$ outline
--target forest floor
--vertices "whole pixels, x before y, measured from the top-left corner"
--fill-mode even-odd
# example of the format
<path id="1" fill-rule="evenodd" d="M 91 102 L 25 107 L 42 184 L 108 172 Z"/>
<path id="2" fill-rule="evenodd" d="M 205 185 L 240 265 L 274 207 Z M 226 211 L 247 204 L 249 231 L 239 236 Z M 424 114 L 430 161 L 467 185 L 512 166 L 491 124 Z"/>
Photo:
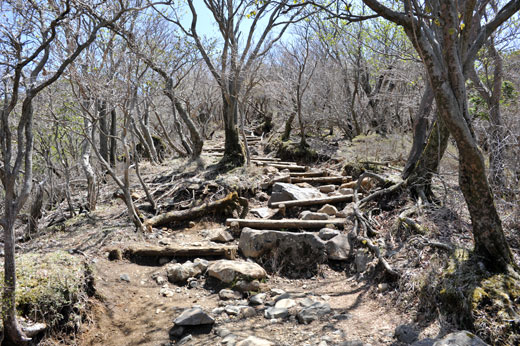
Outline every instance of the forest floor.
<path id="1" fill-rule="evenodd" d="M 219 215 L 208 215 L 190 224 L 186 222 L 156 229 L 143 235 L 138 234 L 128 218 L 123 200 L 113 197 L 116 186 L 107 176 L 107 183 L 101 186 L 97 210 L 89 214 L 81 214 L 69 220 L 61 231 L 40 235 L 21 245 L 21 252 L 47 253 L 59 249 L 84 257 L 93 268 L 95 294 L 89 301 L 89 307 L 79 332 L 75 336 L 54 334 L 41 341 L 43 345 L 63 344 L 78 345 L 179 345 L 179 338 L 186 345 L 230 345 L 251 336 L 267 339 L 277 345 L 406 345 L 416 340 L 440 338 L 455 328 L 431 306 L 436 303 L 428 300 L 428 274 L 440 271 L 448 256 L 441 250 L 418 245 L 422 239 L 395 227 L 395 219 L 408 200 L 403 196 L 400 202 L 377 214 L 381 241 L 392 242 L 395 253 L 388 262 L 402 273 L 400 280 L 385 284 L 373 258 L 365 272 L 357 272 L 352 261 L 329 261 L 319 265 L 317 272 L 298 275 L 266 268 L 269 274 L 262 286 L 268 297 L 274 298 L 273 288 L 283 290 L 295 299 L 308 297 L 331 305 L 332 314 L 309 324 L 299 324 L 295 318 L 271 319 L 264 318 L 263 307 L 257 307 L 254 315 L 247 317 L 224 313 L 213 315 L 216 323 L 210 328 L 193 329 L 188 338 L 171 336 L 173 321 L 184 309 L 199 306 L 208 313 L 233 302 L 223 302 L 218 293 L 222 287 L 200 276 L 193 285 L 156 282 L 157 275 L 166 277 L 165 265 L 145 265 L 128 259 L 110 261 L 107 254 L 111 249 L 145 245 L 198 246 L 208 243 L 208 231 L 224 228 L 224 218 Z M 194 191 L 209 190 L 210 199 L 220 198 L 235 188 L 249 200 L 250 207 L 267 206 L 260 185 L 267 175 L 262 167 L 241 168 L 223 175 L 207 177 L 218 157 L 206 152 L 200 160 L 177 159 L 157 165 L 143 162 L 140 171 L 157 194 L 169 189 L 169 200 L 184 207 L 193 201 Z M 429 238 L 448 244 L 471 246 L 472 240 L 468 218 L 456 180 L 456 151 L 450 147 L 447 159 L 443 164 L 438 193 L 444 200 L 443 208 L 423 212 L 417 220 L 430 230 Z M 406 157 L 409 145 L 400 135 L 383 139 L 369 135 L 350 143 L 338 139 L 331 160 L 313 166 L 339 173 L 345 161 L 374 161 L 388 163 L 387 171 L 397 175 Z M 395 331 L 404 325 L 418 334 L 408 343 L 395 336 Z M 137 180 L 131 188 L 139 195 L 144 196 Z M 219 139 L 206 144 L 205 148 L 218 146 Z M 136 204 L 146 204 L 142 196 Z M 246 295 L 235 304 L 243 304 Z M 237 237 L 229 244 L 239 244 Z M 85 198 L 79 192 L 76 198 Z M 229 334 L 236 337 L 230 342 Z"/>

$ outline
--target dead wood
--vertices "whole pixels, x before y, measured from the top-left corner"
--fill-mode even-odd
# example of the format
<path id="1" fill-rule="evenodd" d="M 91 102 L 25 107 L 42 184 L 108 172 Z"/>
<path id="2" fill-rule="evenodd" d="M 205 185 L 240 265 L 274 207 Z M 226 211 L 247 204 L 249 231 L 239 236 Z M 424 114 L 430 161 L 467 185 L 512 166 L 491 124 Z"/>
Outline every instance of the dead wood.
<path id="1" fill-rule="evenodd" d="M 273 163 L 267 163 L 256 162 L 261 165 L 266 165 L 283 170 L 283 169 L 287 169 L 290 171 L 294 171 L 303 172 L 307 170 L 307 167 L 305 166 L 301 166 L 294 164 Z"/>
<path id="2" fill-rule="evenodd" d="M 343 227 L 347 219 L 340 218 L 336 219 L 326 220 L 306 220 L 294 219 L 272 220 L 250 219 L 226 219 L 226 225 L 230 227 L 232 223 L 237 223 L 239 227 L 247 227 L 263 229 L 320 229 L 325 227 L 328 225 L 332 225 L 343 228 Z"/>
<path id="3" fill-rule="evenodd" d="M 234 259 L 237 257 L 238 247 L 237 245 L 204 245 L 200 246 L 141 246 L 131 247 L 123 251 L 125 258 L 146 257 L 202 257 L 206 256 L 211 257 L 224 257 L 228 259 Z"/>
<path id="4" fill-rule="evenodd" d="M 152 227 L 163 225 L 178 221 L 192 220 L 214 212 L 218 212 L 230 215 L 232 211 L 238 209 L 242 206 L 243 209 L 244 202 L 239 200 L 238 193 L 234 192 L 229 194 L 224 198 L 213 202 L 206 203 L 202 205 L 185 210 L 173 211 L 158 215 L 149 219 L 144 222 L 146 229 L 150 231 Z"/>
<path id="5" fill-rule="evenodd" d="M 292 183 L 305 183 L 303 182 L 310 183 L 336 184 L 340 184 L 348 182 L 350 180 L 346 177 L 336 176 L 329 176 L 327 177 L 292 177 L 291 179 Z"/>
<path id="6" fill-rule="evenodd" d="M 323 198 L 309 199 L 301 200 L 287 201 L 271 203 L 269 206 L 272 208 L 277 208 L 281 206 L 290 207 L 299 206 L 320 205 L 331 204 L 343 202 L 352 202 L 353 198 L 353 195 L 349 194 L 350 195 L 335 196 Z"/>

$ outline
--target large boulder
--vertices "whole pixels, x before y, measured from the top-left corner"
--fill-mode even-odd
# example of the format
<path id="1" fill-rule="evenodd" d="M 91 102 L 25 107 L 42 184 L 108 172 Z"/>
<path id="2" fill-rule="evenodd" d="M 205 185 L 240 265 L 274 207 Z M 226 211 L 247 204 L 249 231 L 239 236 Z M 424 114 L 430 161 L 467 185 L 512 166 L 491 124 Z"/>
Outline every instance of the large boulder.
<path id="1" fill-rule="evenodd" d="M 266 271 L 260 266 L 258 264 L 244 261 L 230 260 L 220 260 L 211 264 L 208 268 L 208 275 L 212 277 L 216 278 L 225 283 L 229 283 L 233 282 L 237 278 L 244 277 L 250 279 L 261 279 L 267 276 Z"/>
<path id="2" fill-rule="evenodd" d="M 325 247 L 325 242 L 314 233 L 306 232 L 298 233 L 270 230 L 255 230 L 247 227 L 242 230 L 239 243 L 239 248 L 244 256 L 254 258 L 258 258 L 276 251 L 279 259 L 296 267 L 304 268 L 307 266 L 324 262 L 327 257 Z"/>
<path id="3" fill-rule="evenodd" d="M 321 198 L 327 197 L 315 188 L 305 188 L 299 187 L 293 184 L 285 183 L 278 182 L 273 185 L 272 193 L 268 203 L 270 206 L 272 203 L 281 202 L 295 200 L 301 200 Z"/>

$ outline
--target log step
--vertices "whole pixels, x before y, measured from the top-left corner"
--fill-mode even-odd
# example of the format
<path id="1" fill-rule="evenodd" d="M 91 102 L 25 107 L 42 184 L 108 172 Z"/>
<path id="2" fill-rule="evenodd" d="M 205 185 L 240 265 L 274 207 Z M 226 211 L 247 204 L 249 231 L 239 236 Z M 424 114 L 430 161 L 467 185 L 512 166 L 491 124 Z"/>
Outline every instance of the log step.
<path id="1" fill-rule="evenodd" d="M 293 177 L 323 177 L 328 176 L 328 172 L 324 171 L 311 171 L 307 172 L 290 172 L 290 176 Z"/>
<path id="2" fill-rule="evenodd" d="M 252 219 L 235 219 L 231 218 L 226 220 L 226 225 L 230 226 L 234 223 L 238 223 L 238 227 L 248 227 L 262 229 L 320 229 L 332 224 L 342 228 L 346 221 L 344 218 L 339 218 L 327 220 L 308 220 L 292 219 L 274 220 Z"/>
<path id="3" fill-rule="evenodd" d="M 346 177 L 336 176 L 331 176 L 327 177 L 291 177 L 291 182 L 294 183 L 302 183 L 304 182 L 309 183 L 314 183 L 335 184 L 340 184 L 348 182 L 350 180 Z"/>
<path id="4" fill-rule="evenodd" d="M 237 257 L 238 247 L 237 245 L 203 245 L 201 246 L 154 246 L 130 247 L 123 251 L 125 257 L 130 258 L 158 257 L 223 257 L 227 259 L 234 259 Z"/>
<path id="5" fill-rule="evenodd" d="M 305 166 L 300 166 L 295 164 L 291 164 L 271 163 L 267 163 L 266 165 L 277 168 L 282 170 L 285 169 L 289 169 L 289 171 L 293 171 L 302 172 L 307 170 L 307 167 Z"/>
<path id="6" fill-rule="evenodd" d="M 353 195 L 349 194 L 350 195 L 334 196 L 330 197 L 313 199 L 299 200 L 288 201 L 271 203 L 268 207 L 274 208 L 278 208 L 282 206 L 289 207 L 300 206 L 321 205 L 338 203 L 343 202 L 352 202 L 353 198 Z"/>

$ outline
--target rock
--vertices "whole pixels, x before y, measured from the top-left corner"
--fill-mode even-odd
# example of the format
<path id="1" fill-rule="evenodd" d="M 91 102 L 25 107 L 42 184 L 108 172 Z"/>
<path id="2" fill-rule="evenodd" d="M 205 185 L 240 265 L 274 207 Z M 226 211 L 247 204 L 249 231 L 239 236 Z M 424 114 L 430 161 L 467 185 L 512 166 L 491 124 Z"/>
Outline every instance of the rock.
<path id="1" fill-rule="evenodd" d="M 307 324 L 327 314 L 331 313 L 331 309 L 329 303 L 315 302 L 313 304 L 305 308 L 298 312 L 297 317 L 299 323 L 303 324 Z"/>
<path id="2" fill-rule="evenodd" d="M 293 184 L 276 182 L 273 186 L 271 197 L 269 200 L 268 205 L 271 205 L 271 203 L 288 201 L 291 200 L 300 200 L 322 198 L 326 196 L 314 188 L 302 188 L 297 186 Z"/>
<path id="3" fill-rule="evenodd" d="M 245 318 L 250 318 L 256 316 L 256 311 L 254 308 L 247 306 L 242 306 L 241 309 L 241 316 Z"/>
<path id="4" fill-rule="evenodd" d="M 238 337 L 237 336 L 233 334 L 230 334 L 228 335 L 222 339 L 222 343 L 227 345 L 230 346 L 236 346 L 236 341 Z"/>
<path id="5" fill-rule="evenodd" d="M 272 296 L 274 296 L 281 295 L 287 293 L 284 290 L 276 288 L 272 288 L 270 291 Z"/>
<path id="6" fill-rule="evenodd" d="M 377 288 L 378 292 L 383 292 L 387 290 L 388 288 L 388 284 L 386 283 L 380 283 Z"/>
<path id="7" fill-rule="evenodd" d="M 161 266 L 166 264 L 170 262 L 171 262 L 172 259 L 168 257 L 160 257 L 158 261 Z"/>
<path id="8" fill-rule="evenodd" d="M 214 308 L 211 313 L 214 315 L 218 315 L 222 314 L 225 310 L 225 308 L 221 307 L 216 307 L 218 308 Z"/>
<path id="9" fill-rule="evenodd" d="M 193 339 L 193 338 L 191 334 L 189 334 L 187 335 L 177 342 L 175 345 L 182 345 L 186 344 Z"/>
<path id="10" fill-rule="evenodd" d="M 323 185 L 319 187 L 320 192 L 325 193 L 327 193 L 334 192 L 336 188 L 336 185 Z"/>
<path id="11" fill-rule="evenodd" d="M 484 346 L 488 345 L 481 339 L 472 333 L 468 331 L 461 331 L 457 332 L 451 333 L 441 339 L 435 342 L 433 345 L 434 346 Z"/>
<path id="12" fill-rule="evenodd" d="M 224 307 L 224 311 L 229 315 L 231 315 L 236 316 L 240 314 L 241 310 L 242 309 L 238 306 L 236 306 L 228 305 Z"/>
<path id="13" fill-rule="evenodd" d="M 369 191 L 370 190 L 375 186 L 375 182 L 370 177 L 366 177 L 362 179 L 361 186 L 365 191 Z"/>
<path id="14" fill-rule="evenodd" d="M 285 292 L 281 294 L 276 296 L 274 299 L 274 301 L 275 303 L 283 299 L 287 299 L 291 298 L 291 294 L 287 292 Z"/>
<path id="15" fill-rule="evenodd" d="M 275 308 L 282 308 L 289 309 L 297 305 L 295 300 L 291 299 L 282 299 L 278 301 L 277 301 L 275 305 Z"/>
<path id="16" fill-rule="evenodd" d="M 305 220 L 327 220 L 329 219 L 329 215 L 322 213 L 307 211 L 303 211 L 300 215 L 300 219 Z"/>
<path id="17" fill-rule="evenodd" d="M 227 328 L 220 326 L 214 329 L 215 334 L 223 338 L 224 337 L 230 334 L 231 334 L 231 330 L 230 332 Z"/>
<path id="18" fill-rule="evenodd" d="M 249 299 L 250 304 L 253 305 L 263 305 L 266 298 L 266 294 L 264 293 L 260 293 L 253 296 Z"/>
<path id="19" fill-rule="evenodd" d="M 208 275 L 216 278 L 225 283 L 230 283 L 234 281 L 236 277 L 245 277 L 253 279 L 261 279 L 267 276 L 266 271 L 260 266 L 258 264 L 244 261 L 234 260 L 220 260 L 211 264 L 208 268 Z"/>
<path id="20" fill-rule="evenodd" d="M 278 211 L 278 210 L 266 207 L 261 207 L 259 208 L 254 208 L 250 210 L 250 213 L 255 216 L 264 219 L 268 219 L 275 215 Z"/>
<path id="21" fill-rule="evenodd" d="M 264 317 L 268 319 L 276 319 L 281 318 L 281 319 L 285 318 L 289 315 L 289 311 L 285 308 L 280 308 L 272 307 L 267 309 L 266 309 L 264 313 Z"/>
<path id="22" fill-rule="evenodd" d="M 436 340 L 434 339 L 428 338 L 424 338 L 426 339 L 418 340 L 416 341 L 411 344 L 411 346 L 433 346 Z"/>
<path id="23" fill-rule="evenodd" d="M 249 336 L 249 337 L 237 343 L 235 346 L 274 346 L 274 343 L 270 342 L 270 341 L 253 336 Z"/>
<path id="24" fill-rule="evenodd" d="M 160 294 L 165 297 L 170 297 L 174 296 L 175 293 L 176 292 L 171 289 L 167 287 L 162 287 L 160 290 Z"/>
<path id="25" fill-rule="evenodd" d="M 357 182 L 358 181 L 350 181 L 352 182 L 343 183 L 340 187 L 340 189 L 352 189 L 356 186 Z"/>
<path id="26" fill-rule="evenodd" d="M 341 235 L 336 236 L 329 240 L 325 243 L 328 259 L 335 260 L 347 260 L 351 249 L 349 240 L 347 235 L 343 234 L 339 234 Z"/>
<path id="27" fill-rule="evenodd" d="M 342 195 L 352 195 L 353 193 L 353 189 L 349 188 L 341 188 L 337 191 Z"/>
<path id="28" fill-rule="evenodd" d="M 257 191 L 256 197 L 259 201 L 263 202 L 268 200 L 269 199 L 269 195 L 265 192 L 263 191 L 259 191 L 258 193 Z"/>
<path id="29" fill-rule="evenodd" d="M 350 341 L 346 341 L 338 345 L 343 346 L 364 346 L 363 342 L 359 340 L 348 340 Z"/>
<path id="30" fill-rule="evenodd" d="M 22 330 L 25 332 L 26 336 L 31 338 L 43 332 L 47 329 L 47 325 L 44 323 L 34 323 L 28 324 L 22 323 Z"/>
<path id="31" fill-rule="evenodd" d="M 419 334 L 412 325 L 403 324 L 396 327 L 394 334 L 394 337 L 399 341 L 408 344 L 410 344 L 417 340 Z"/>
<path id="32" fill-rule="evenodd" d="M 225 300 L 230 300 L 241 299 L 242 297 L 242 293 L 240 293 L 240 292 L 228 289 L 223 289 L 219 291 L 219 295 L 220 299 Z"/>
<path id="33" fill-rule="evenodd" d="M 329 240 L 340 234 L 340 231 L 338 230 L 333 229 L 329 228 L 324 228 L 320 230 L 318 236 L 323 240 Z"/>
<path id="34" fill-rule="evenodd" d="M 211 237 L 210 240 L 216 242 L 224 243 L 232 241 L 234 239 L 232 235 L 227 231 L 225 229 L 221 229 L 216 231 L 215 231 Z"/>
<path id="35" fill-rule="evenodd" d="M 199 262 L 200 263 L 192 263 L 190 260 L 182 264 L 178 263 L 167 265 L 166 270 L 169 281 L 173 283 L 182 283 L 186 282 L 190 278 L 195 277 L 203 272 L 202 268 L 204 267 L 203 263 Z"/>
<path id="36" fill-rule="evenodd" d="M 318 213 L 324 213 L 330 216 L 335 216 L 338 212 L 337 208 L 335 206 L 328 204 L 324 204 L 318 211 Z"/>
<path id="37" fill-rule="evenodd" d="M 259 281 L 258 280 L 248 281 L 244 280 L 240 280 L 235 284 L 235 289 L 241 292 L 258 291 L 259 291 L 261 286 Z"/>
<path id="38" fill-rule="evenodd" d="M 367 270 L 367 264 L 369 263 L 370 259 L 370 258 L 366 251 L 362 249 L 357 249 L 355 257 L 355 261 L 356 269 L 358 273 L 361 273 Z"/>
<path id="39" fill-rule="evenodd" d="M 299 233 L 268 230 L 254 230 L 246 227 L 242 231 L 239 243 L 239 248 L 243 255 L 247 257 L 256 258 L 266 255 L 274 251 L 279 254 L 283 254 L 283 258 L 285 262 L 296 267 L 302 268 L 314 265 L 318 263 L 323 263 L 326 259 L 325 242 L 318 237 L 315 233 L 305 232 Z"/>
<path id="40" fill-rule="evenodd" d="M 337 218 L 346 218 L 348 217 L 348 213 L 347 215 L 344 211 L 338 211 L 338 213 L 336 215 Z"/>
<path id="41" fill-rule="evenodd" d="M 183 335 L 185 328 L 182 326 L 175 325 L 169 332 L 169 335 L 172 337 L 177 338 Z"/>
<path id="42" fill-rule="evenodd" d="M 196 307 L 194 308 L 190 308 L 183 311 L 174 321 L 175 325 L 184 326 L 192 326 L 212 324 L 216 321 L 200 308 Z"/>
<path id="43" fill-rule="evenodd" d="M 263 169 L 263 173 L 266 175 L 271 174 L 276 174 L 280 171 L 275 167 L 269 166 L 265 166 Z"/>
<path id="44" fill-rule="evenodd" d="M 129 282 L 131 281 L 129 275 L 125 273 L 120 275 L 120 280 L 122 281 Z"/>
<path id="45" fill-rule="evenodd" d="M 196 258 L 194 261 L 194 263 L 202 272 L 202 273 L 206 271 L 208 266 L 209 266 L 209 261 L 205 259 L 200 258 Z"/>

